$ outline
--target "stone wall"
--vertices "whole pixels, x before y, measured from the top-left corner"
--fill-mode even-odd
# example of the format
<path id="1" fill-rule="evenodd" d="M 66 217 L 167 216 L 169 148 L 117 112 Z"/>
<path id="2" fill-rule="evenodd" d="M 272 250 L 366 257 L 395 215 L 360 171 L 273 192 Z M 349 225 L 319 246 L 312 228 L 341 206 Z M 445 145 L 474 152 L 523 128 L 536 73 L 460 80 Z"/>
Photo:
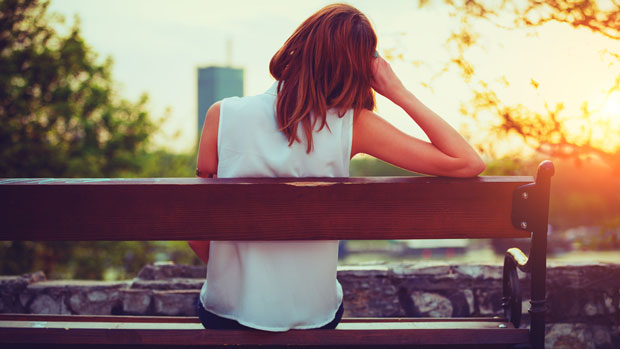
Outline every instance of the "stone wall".
<path id="1" fill-rule="evenodd" d="M 376 264 L 341 266 L 337 275 L 345 291 L 345 317 L 444 317 L 501 316 L 501 265 L 457 265 L 417 263 L 413 264 Z M 46 280 L 42 272 L 20 276 L 0 276 L 0 312 L 50 314 L 119 314 L 142 315 L 178 315 L 191 316 L 195 314 L 195 304 L 205 273 L 205 268 L 167 264 L 145 266 L 136 279 L 116 282 L 67 280 Z M 547 295 L 548 303 L 546 343 L 548 348 L 620 348 L 620 264 L 589 264 L 585 265 L 550 265 L 547 274 Z M 529 299 L 529 277 L 520 275 L 525 299 Z M 523 301 L 524 327 L 529 320 L 527 315 L 528 301 Z"/>

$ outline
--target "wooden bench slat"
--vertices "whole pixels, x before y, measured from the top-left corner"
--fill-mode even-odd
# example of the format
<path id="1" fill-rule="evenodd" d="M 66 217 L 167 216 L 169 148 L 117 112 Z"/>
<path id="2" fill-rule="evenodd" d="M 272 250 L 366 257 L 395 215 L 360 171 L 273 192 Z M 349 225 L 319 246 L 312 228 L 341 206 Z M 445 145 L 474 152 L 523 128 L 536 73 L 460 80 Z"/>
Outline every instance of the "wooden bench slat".
<path id="1" fill-rule="evenodd" d="M 259 331 L 215 330 L 204 330 L 200 323 L 122 323 L 100 322 L 70 322 L 52 321 L 48 322 L 28 321 L 0 321 L 0 326 L 3 330 L 0 334 L 0 343 L 53 343 L 76 344 L 142 344 L 177 345 L 188 344 L 195 345 L 226 344 L 251 345 L 255 344 L 290 345 L 341 345 L 367 343 L 390 345 L 407 344 L 474 344 L 527 343 L 529 330 L 512 328 L 509 323 L 498 321 L 453 321 L 448 320 L 427 322 L 419 321 L 373 322 L 343 322 L 334 331 L 314 330 L 295 330 L 279 333 Z M 499 328 L 501 323 L 507 328 Z"/>
<path id="2" fill-rule="evenodd" d="M 146 329 L 188 330 L 203 329 L 202 325 L 198 322 L 138 322 L 134 321 L 126 322 L 120 320 L 115 322 L 107 321 L 102 322 L 96 321 L 0 321 L 0 327 L 13 328 L 34 328 L 91 329 Z M 491 329 L 498 328 L 498 324 L 504 324 L 506 328 L 513 327 L 508 322 L 472 321 L 452 321 L 448 320 L 427 322 L 423 321 L 404 321 L 359 322 L 349 322 L 345 321 L 338 325 L 338 329 L 345 330 L 367 330 L 376 329 L 383 330 L 410 329 L 439 329 L 460 328 L 483 329 Z"/>
<path id="3" fill-rule="evenodd" d="M 166 323 L 198 323 L 199 321 L 198 317 L 185 316 L 142 316 L 120 315 L 67 315 L 45 314 L 28 314 L 7 313 L 3 314 L 0 314 L 0 321 L 8 322 L 15 321 L 54 321 L 77 322 L 117 322 Z"/>
<path id="4" fill-rule="evenodd" d="M 4 313 L 0 315 L 0 321 L 10 322 L 11 321 L 54 321 L 77 322 L 135 322 L 148 323 L 152 322 L 159 323 L 199 323 L 198 317 L 192 316 L 142 316 L 120 315 L 68 315 L 46 314 L 31 314 L 9 313 Z M 454 322 L 507 322 L 506 319 L 498 317 L 478 317 L 456 318 L 420 318 L 398 317 L 355 317 L 353 318 L 343 318 L 341 323 L 357 323 L 400 322 L 443 322 L 447 321 Z"/>
<path id="5" fill-rule="evenodd" d="M 464 179 L 429 177 L 399 177 L 395 178 L 329 179 L 203 179 L 79 179 L 22 179 L 0 180 L 0 219 L 3 223 L 0 240 L 78 241 L 105 240 L 273 240 L 396 239 L 529 237 L 530 233 L 515 228 L 510 220 L 512 194 L 516 187 L 533 181 L 532 177 L 484 177 Z"/>

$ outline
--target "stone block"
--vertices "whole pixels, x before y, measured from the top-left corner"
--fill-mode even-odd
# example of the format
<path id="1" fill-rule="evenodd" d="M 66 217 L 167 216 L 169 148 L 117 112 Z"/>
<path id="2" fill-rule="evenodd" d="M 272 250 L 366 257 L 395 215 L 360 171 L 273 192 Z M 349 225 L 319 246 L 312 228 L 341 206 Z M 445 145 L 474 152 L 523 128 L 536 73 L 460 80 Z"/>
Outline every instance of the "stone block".
<path id="1" fill-rule="evenodd" d="M 119 289 L 128 287 L 129 282 L 113 282 L 82 280 L 55 280 L 53 281 L 44 281 L 29 285 L 23 293 L 21 297 L 21 302 L 31 313 L 48 314 L 76 314 L 105 315 L 116 314 L 120 312 Z"/>
<path id="2" fill-rule="evenodd" d="M 107 289 L 105 290 L 77 290 L 69 296 L 69 303 L 72 313 L 80 315 L 107 315 L 118 314 L 120 306 L 119 291 L 116 289 Z"/>
<path id="3" fill-rule="evenodd" d="M 149 309 L 151 305 L 152 299 L 152 291 L 147 289 L 120 289 L 120 295 L 122 307 L 122 313 L 130 315 L 148 315 L 153 311 Z"/>
<path id="4" fill-rule="evenodd" d="M 602 290 L 592 287 L 580 289 L 576 289 L 571 287 L 566 287 L 562 289 L 558 288 L 549 289 L 547 293 L 547 300 L 548 310 L 547 319 L 551 322 L 591 322 L 601 324 L 609 323 L 605 318 L 615 319 L 613 324 L 620 324 L 620 320 L 619 313 L 614 305 L 617 300 L 609 294 L 607 290 Z M 590 321 L 585 319 L 590 317 Z"/>
<path id="5" fill-rule="evenodd" d="M 172 290 L 170 291 L 153 291 L 153 310 L 155 315 L 180 316 L 196 316 L 196 305 L 199 294 L 199 290 Z"/>
<path id="6" fill-rule="evenodd" d="M 21 301 L 21 295 L 28 285 L 45 280 L 45 274 L 40 271 L 34 273 L 15 276 L 0 276 L 0 313 L 23 313 L 25 310 L 24 302 Z"/>
<path id="7" fill-rule="evenodd" d="M 498 288 L 499 289 L 473 289 L 474 296 L 475 310 L 474 314 L 477 315 L 489 316 L 492 315 L 494 316 L 503 315 L 503 309 L 501 306 L 502 290 Z"/>
<path id="8" fill-rule="evenodd" d="M 200 290 L 204 283 L 205 279 L 187 278 L 169 278 L 171 279 L 150 280 L 134 279 L 129 288 L 136 289 L 166 290 L 181 290 L 196 289 Z"/>
<path id="9" fill-rule="evenodd" d="M 71 313 L 66 304 L 66 300 L 64 295 L 59 295 L 41 294 L 33 297 L 29 305 L 29 313 L 36 314 L 53 314 L 70 315 Z"/>
<path id="10" fill-rule="evenodd" d="M 27 286 L 20 296 L 20 301 L 28 313 L 39 314 L 72 314 L 66 303 L 68 295 L 67 286 L 71 281 L 66 281 L 62 282 L 58 281 L 41 281 L 43 282 L 34 283 Z"/>
<path id="11" fill-rule="evenodd" d="M 461 276 L 465 276 L 480 280 L 501 280 L 503 271 L 501 266 L 489 265 L 481 265 L 466 264 L 462 265 L 457 265 L 452 267 L 453 271 Z"/>
<path id="12" fill-rule="evenodd" d="M 594 263 L 580 264 L 574 263 L 572 264 L 552 264 L 548 267 L 547 280 L 547 287 L 552 288 L 560 288 L 587 289 L 591 288 L 595 285 L 597 289 L 611 292 L 617 292 L 620 281 L 620 264 L 598 263 Z"/>
<path id="13" fill-rule="evenodd" d="M 451 317 L 470 317 L 474 310 L 473 297 L 473 291 L 468 289 L 463 290 L 456 288 L 458 289 L 449 290 L 439 293 L 450 300 L 452 311 Z"/>
<path id="14" fill-rule="evenodd" d="M 468 307 L 470 315 L 474 313 L 475 309 L 474 302 L 474 298 L 473 291 L 470 289 L 466 289 L 462 291 L 464 292 L 463 293 L 467 302 Z"/>
<path id="15" fill-rule="evenodd" d="M 618 348 L 618 343 L 613 337 L 614 330 L 608 326 L 584 324 L 585 323 L 555 323 L 547 326 L 545 338 L 545 348 L 556 349 L 565 349 L 569 348 L 582 349 L 607 349 Z"/>
<path id="16" fill-rule="evenodd" d="M 389 269 L 384 266 L 348 266 L 343 268 L 339 268 L 338 275 L 338 279 L 343 288 L 344 296 L 344 317 L 372 317 L 405 316 L 397 295 L 398 288 L 394 285 L 389 276 Z"/>
<path id="17" fill-rule="evenodd" d="M 453 312 L 452 302 L 448 298 L 436 293 L 430 293 L 417 291 L 413 291 L 411 295 L 414 304 L 419 315 L 423 317 L 451 317 Z"/>
<path id="18" fill-rule="evenodd" d="M 206 275 L 206 266 L 177 265 L 171 262 L 160 262 L 143 267 L 138 274 L 137 278 L 143 280 L 158 280 L 174 278 L 184 278 L 205 279 Z"/>

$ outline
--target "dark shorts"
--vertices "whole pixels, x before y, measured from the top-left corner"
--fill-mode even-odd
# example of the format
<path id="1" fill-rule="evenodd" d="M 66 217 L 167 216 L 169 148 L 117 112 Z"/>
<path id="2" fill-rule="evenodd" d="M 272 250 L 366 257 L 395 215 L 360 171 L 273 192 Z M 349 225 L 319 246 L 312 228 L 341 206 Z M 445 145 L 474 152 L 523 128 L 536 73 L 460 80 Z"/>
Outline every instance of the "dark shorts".
<path id="1" fill-rule="evenodd" d="M 203 325 L 206 329 L 254 329 L 243 325 L 234 320 L 224 318 L 216 315 L 204 309 L 200 300 L 200 297 L 198 297 L 197 304 L 197 313 L 200 320 Z M 343 303 L 341 303 L 339 309 L 338 309 L 334 318 L 331 322 L 319 328 L 320 329 L 334 329 L 338 324 L 341 320 L 343 315 L 344 310 Z"/>

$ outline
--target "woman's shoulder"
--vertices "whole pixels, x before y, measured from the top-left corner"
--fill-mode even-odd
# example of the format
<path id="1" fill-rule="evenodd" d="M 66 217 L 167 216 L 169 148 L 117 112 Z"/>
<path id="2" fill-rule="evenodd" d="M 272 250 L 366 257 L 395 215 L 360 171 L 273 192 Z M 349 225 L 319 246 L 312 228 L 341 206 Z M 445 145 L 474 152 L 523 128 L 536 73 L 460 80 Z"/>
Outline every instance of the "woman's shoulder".
<path id="1" fill-rule="evenodd" d="M 259 94 L 244 96 L 237 96 L 229 97 L 222 99 L 219 103 L 224 106 L 228 110 L 243 109 L 247 107 L 251 107 L 256 108 L 260 106 L 267 106 L 271 107 L 275 101 L 276 96 L 266 92 Z"/>
<path id="2" fill-rule="evenodd" d="M 206 114 L 205 121 L 206 124 L 208 120 L 213 120 L 217 119 L 219 120 L 221 105 L 222 101 L 221 100 L 214 103 L 214 104 L 210 106 Z"/>

